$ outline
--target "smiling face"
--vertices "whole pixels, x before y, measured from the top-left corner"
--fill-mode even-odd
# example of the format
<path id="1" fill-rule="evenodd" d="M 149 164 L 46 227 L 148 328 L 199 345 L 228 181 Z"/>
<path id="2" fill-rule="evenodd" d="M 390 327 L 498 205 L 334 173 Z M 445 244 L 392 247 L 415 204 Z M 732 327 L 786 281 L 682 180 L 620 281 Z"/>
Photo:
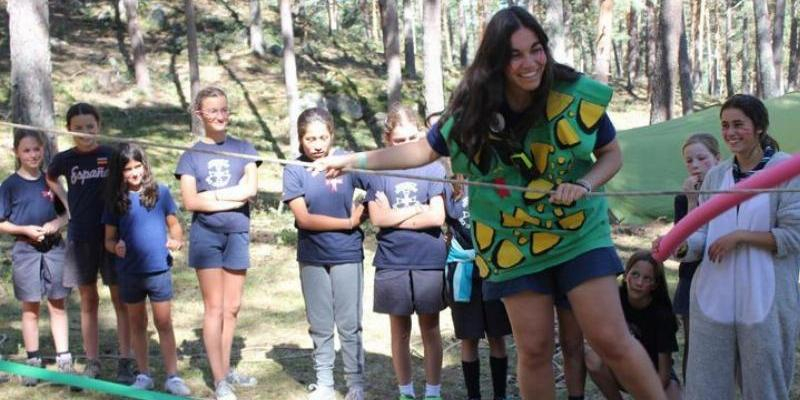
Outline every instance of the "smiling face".
<path id="1" fill-rule="evenodd" d="M 212 96 L 204 98 L 200 103 L 200 107 L 197 113 L 203 122 L 205 131 L 207 135 L 224 134 L 226 130 L 229 120 L 229 112 L 227 98 L 223 96 Z"/>
<path id="2" fill-rule="evenodd" d="M 124 180 L 127 185 L 129 190 L 134 191 L 138 191 L 140 188 L 143 180 L 144 174 L 144 166 L 142 162 L 132 159 L 125 166 L 122 171 Z"/>
<path id="3" fill-rule="evenodd" d="M 739 109 L 731 107 L 722 111 L 720 116 L 721 122 L 721 131 L 723 140 L 733 154 L 742 156 L 751 154 L 756 148 L 760 148 L 759 138 L 763 131 L 755 128 L 753 121 Z"/>
<path id="4" fill-rule="evenodd" d="M 628 296 L 629 300 L 634 301 L 648 300 L 657 286 L 654 266 L 649 262 L 645 260 L 639 260 L 631 266 L 625 276 Z"/>
<path id="5" fill-rule="evenodd" d="M 704 144 L 697 142 L 685 146 L 683 150 L 684 163 L 688 173 L 702 180 L 708 170 L 718 162 L 718 157 L 713 154 Z"/>
<path id="6" fill-rule="evenodd" d="M 305 126 L 301 139 L 302 152 L 311 160 L 316 160 L 324 157 L 328 155 L 332 142 L 333 137 L 326 124 L 320 121 L 314 121 Z"/>
<path id="7" fill-rule="evenodd" d="M 524 99 L 540 86 L 544 72 L 547 59 L 546 51 L 536 34 L 532 31 L 523 27 L 514 32 L 510 39 L 511 57 L 505 68 L 506 88 L 506 93 L 509 99 Z"/>
<path id="8" fill-rule="evenodd" d="M 15 150 L 16 155 L 20 162 L 20 166 L 31 171 L 37 170 L 41 165 L 43 158 L 43 152 L 44 154 L 42 143 L 34 137 L 30 136 L 26 136 L 20 140 Z"/>
<path id="9" fill-rule="evenodd" d="M 100 125 L 98 120 L 91 114 L 80 114 L 71 117 L 68 126 L 68 130 L 75 132 L 77 132 L 95 135 L 99 133 Z M 98 145 L 96 139 L 91 137 L 80 137 L 74 136 L 74 142 L 78 150 L 84 152 L 93 150 Z"/>

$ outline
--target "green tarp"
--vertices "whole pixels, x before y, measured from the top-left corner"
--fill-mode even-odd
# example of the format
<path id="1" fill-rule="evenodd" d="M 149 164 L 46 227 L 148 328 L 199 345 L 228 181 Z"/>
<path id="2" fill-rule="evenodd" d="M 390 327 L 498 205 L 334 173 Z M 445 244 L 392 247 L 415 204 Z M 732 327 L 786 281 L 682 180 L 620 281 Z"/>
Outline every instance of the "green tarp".
<path id="1" fill-rule="evenodd" d="M 682 183 L 686 176 L 686 171 L 682 161 L 681 146 L 684 140 L 693 133 L 706 132 L 713 134 L 720 142 L 724 158 L 731 157 L 720 137 L 719 105 L 687 116 L 655 125 L 620 131 L 617 137 L 622 149 L 624 161 L 623 168 L 606 186 L 606 191 L 635 191 L 680 190 Z M 770 116 L 769 133 L 777 139 L 783 151 L 793 153 L 800 150 L 800 93 L 794 93 L 766 101 Z M 626 198 L 614 197 L 609 198 L 610 206 L 614 214 L 626 223 L 645 223 L 659 217 L 672 218 L 672 209 L 673 199 L 670 195 L 656 197 L 630 197 Z"/>

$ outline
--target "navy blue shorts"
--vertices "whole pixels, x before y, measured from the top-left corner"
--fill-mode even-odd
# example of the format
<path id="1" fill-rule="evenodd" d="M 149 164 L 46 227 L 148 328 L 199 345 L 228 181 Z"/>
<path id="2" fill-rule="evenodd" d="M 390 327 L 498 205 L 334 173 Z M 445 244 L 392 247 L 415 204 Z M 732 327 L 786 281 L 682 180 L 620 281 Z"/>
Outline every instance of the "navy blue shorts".
<path id="1" fill-rule="evenodd" d="M 224 268 L 230 270 L 245 270 L 250 267 L 249 250 L 249 232 L 220 233 L 210 230 L 201 223 L 194 222 L 191 227 L 189 238 L 189 248 L 188 265 L 196 269 L 213 268 Z"/>
<path id="2" fill-rule="evenodd" d="M 377 313 L 401 316 L 409 316 L 413 314 L 437 314 L 446 308 L 446 304 L 444 296 L 444 270 L 412 270 L 376 269 L 374 280 L 373 312 Z"/>
<path id="3" fill-rule="evenodd" d="M 172 279 L 171 269 L 147 274 L 131 274 L 119 273 L 118 276 L 120 297 L 124 303 L 129 304 L 139 303 L 149 297 L 151 302 L 161 302 L 171 300 L 173 296 Z"/>
<path id="4" fill-rule="evenodd" d="M 455 301 L 453 290 L 453 283 L 456 263 L 450 263 L 446 272 L 446 299 L 451 312 L 456 338 L 461 339 L 480 339 L 486 337 L 501 337 L 512 333 L 511 325 L 502 301 L 498 300 L 484 301 L 482 294 L 483 281 L 476 266 L 473 267 L 471 294 L 469 302 L 459 302 Z"/>
<path id="5" fill-rule="evenodd" d="M 570 308 L 566 296 L 569 291 L 583 283 L 592 279 L 609 275 L 616 276 L 624 272 L 624 268 L 614 247 L 604 247 L 588 251 L 571 260 L 536 273 L 527 275 L 501 282 L 495 282 L 485 281 L 483 287 L 484 300 L 492 300 L 499 299 L 530 290 L 542 294 L 552 295 L 557 307 Z"/>
<path id="6" fill-rule="evenodd" d="M 701 261 L 694 262 L 682 263 L 679 266 L 679 278 L 673 298 L 673 312 L 677 315 L 689 317 L 689 309 L 691 281 Z"/>

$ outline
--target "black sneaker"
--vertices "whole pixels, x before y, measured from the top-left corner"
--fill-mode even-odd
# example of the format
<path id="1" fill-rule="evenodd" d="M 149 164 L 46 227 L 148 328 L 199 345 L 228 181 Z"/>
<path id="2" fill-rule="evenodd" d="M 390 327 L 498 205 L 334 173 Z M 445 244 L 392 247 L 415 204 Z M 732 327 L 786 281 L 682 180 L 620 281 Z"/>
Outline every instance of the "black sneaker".
<path id="1" fill-rule="evenodd" d="M 120 358 L 118 362 L 117 376 L 116 379 L 118 383 L 129 385 L 133 384 L 136 380 L 136 374 L 135 360 L 128 358 Z"/>

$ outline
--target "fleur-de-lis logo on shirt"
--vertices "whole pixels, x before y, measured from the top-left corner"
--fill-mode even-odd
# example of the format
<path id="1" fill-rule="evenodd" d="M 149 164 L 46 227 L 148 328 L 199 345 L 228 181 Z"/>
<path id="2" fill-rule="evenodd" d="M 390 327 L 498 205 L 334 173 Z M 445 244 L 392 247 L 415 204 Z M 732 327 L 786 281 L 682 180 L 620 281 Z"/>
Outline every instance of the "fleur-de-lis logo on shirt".
<path id="1" fill-rule="evenodd" d="M 336 177 L 338 178 L 326 179 L 325 181 L 325 185 L 329 187 L 332 192 L 337 192 L 338 190 L 338 185 L 343 183 L 343 181 L 341 177 Z"/>

